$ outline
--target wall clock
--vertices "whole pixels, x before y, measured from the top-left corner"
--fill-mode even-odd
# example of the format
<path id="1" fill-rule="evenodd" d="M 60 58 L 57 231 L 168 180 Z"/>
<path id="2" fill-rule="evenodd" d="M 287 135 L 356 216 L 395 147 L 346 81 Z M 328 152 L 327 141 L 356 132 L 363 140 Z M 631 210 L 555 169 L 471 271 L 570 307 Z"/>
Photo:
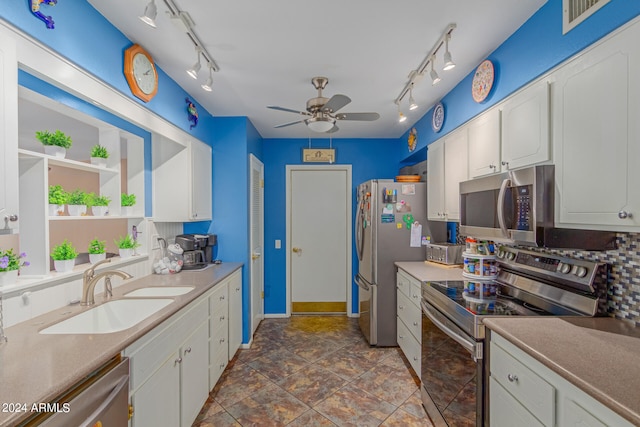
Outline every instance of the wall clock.
<path id="1" fill-rule="evenodd" d="M 435 133 L 439 132 L 443 126 L 445 115 L 444 107 L 442 103 L 438 103 L 433 109 L 432 120 L 432 128 Z"/>
<path id="2" fill-rule="evenodd" d="M 494 68 L 493 63 L 489 60 L 485 60 L 477 68 L 474 75 L 472 85 L 472 96 L 474 100 L 479 103 L 486 99 L 492 88 L 494 81 Z"/>
<path id="3" fill-rule="evenodd" d="M 153 59 L 148 52 L 138 44 L 134 45 L 126 49 L 124 55 L 124 71 L 125 77 L 133 95 L 139 98 L 145 102 L 149 102 L 157 93 L 158 87 L 158 77 Z"/>

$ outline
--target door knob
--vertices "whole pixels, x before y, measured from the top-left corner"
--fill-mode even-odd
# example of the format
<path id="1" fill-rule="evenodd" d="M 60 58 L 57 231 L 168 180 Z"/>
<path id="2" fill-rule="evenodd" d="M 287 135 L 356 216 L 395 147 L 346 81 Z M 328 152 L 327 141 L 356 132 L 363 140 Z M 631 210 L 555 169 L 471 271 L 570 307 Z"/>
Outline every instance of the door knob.
<path id="1" fill-rule="evenodd" d="M 625 211 L 621 211 L 618 213 L 618 217 L 621 219 L 623 219 L 632 218 L 632 214 L 629 212 Z"/>
<path id="2" fill-rule="evenodd" d="M 301 253 L 302 251 L 302 249 L 297 247 L 293 247 L 292 250 L 295 253 Z"/>
<path id="3" fill-rule="evenodd" d="M 260 258 L 260 254 L 252 254 L 251 258 L 253 259 L 251 260 L 258 260 L 256 259 Z"/>

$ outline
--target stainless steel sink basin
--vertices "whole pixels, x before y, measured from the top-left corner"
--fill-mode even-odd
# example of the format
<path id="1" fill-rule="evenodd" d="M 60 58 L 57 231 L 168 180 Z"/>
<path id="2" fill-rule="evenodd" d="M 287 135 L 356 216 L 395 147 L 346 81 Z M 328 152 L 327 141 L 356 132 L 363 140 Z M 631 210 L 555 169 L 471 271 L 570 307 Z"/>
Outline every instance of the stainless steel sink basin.
<path id="1" fill-rule="evenodd" d="M 117 332 L 130 328 L 173 302 L 173 299 L 157 299 L 125 299 L 113 300 L 97 306 L 44 329 L 39 332 L 41 334 L 101 334 Z"/>
<path id="2" fill-rule="evenodd" d="M 166 286 L 164 287 L 151 287 L 141 288 L 128 293 L 123 296 L 128 297 L 169 297 L 183 295 L 193 290 L 195 288 L 192 286 L 174 286 L 172 287 Z"/>

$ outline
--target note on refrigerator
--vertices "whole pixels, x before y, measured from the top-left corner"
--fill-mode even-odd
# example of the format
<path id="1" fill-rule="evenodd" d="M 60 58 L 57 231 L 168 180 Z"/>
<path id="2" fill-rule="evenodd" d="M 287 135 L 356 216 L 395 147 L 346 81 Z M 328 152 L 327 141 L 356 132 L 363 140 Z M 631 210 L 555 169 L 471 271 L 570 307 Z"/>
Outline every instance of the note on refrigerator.
<path id="1" fill-rule="evenodd" d="M 420 222 L 414 221 L 411 226 L 410 247 L 421 247 L 422 233 L 422 225 L 418 223 Z"/>

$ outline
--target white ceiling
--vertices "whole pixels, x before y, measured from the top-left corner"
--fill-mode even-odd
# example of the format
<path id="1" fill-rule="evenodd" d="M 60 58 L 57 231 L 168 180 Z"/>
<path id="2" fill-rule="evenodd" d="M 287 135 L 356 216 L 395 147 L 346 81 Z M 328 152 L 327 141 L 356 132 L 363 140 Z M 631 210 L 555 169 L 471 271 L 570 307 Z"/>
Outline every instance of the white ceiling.
<path id="1" fill-rule="evenodd" d="M 184 71 L 196 62 L 195 48 L 186 35 L 170 23 L 163 0 L 157 0 L 158 14 L 156 30 L 138 20 L 149 0 L 87 0 L 131 40 L 144 46 L 154 58 L 159 67 L 215 116 L 248 116 L 263 138 L 318 138 L 327 135 L 310 132 L 303 123 L 274 130 L 274 126 L 300 119 L 297 114 L 267 109 L 267 104 L 304 111 L 307 100 L 317 95 L 310 81 L 313 76 L 326 76 L 330 81 L 323 95 L 346 94 L 353 101 L 339 112 L 378 112 L 381 118 L 374 122 L 339 122 L 340 131 L 332 135 L 337 138 L 398 138 L 544 4 L 546 0 L 329 0 L 314 2 L 301 0 L 237 1 L 205 0 L 173 0 L 181 10 L 188 12 L 196 25 L 192 28 L 221 69 L 214 76 L 214 92 L 204 92 L 200 86 L 207 78 L 205 61 L 197 81 L 190 78 Z M 394 101 L 408 80 L 409 72 L 418 67 L 450 23 L 456 23 L 449 46 L 457 67 L 450 71 L 438 71 L 443 81 L 433 87 L 427 76 L 416 85 L 412 95 L 421 107 L 408 113 L 408 96 L 401 105 L 409 120 L 402 124 L 397 123 L 398 112 Z M 436 60 L 436 68 L 442 65 L 442 48 Z"/>

